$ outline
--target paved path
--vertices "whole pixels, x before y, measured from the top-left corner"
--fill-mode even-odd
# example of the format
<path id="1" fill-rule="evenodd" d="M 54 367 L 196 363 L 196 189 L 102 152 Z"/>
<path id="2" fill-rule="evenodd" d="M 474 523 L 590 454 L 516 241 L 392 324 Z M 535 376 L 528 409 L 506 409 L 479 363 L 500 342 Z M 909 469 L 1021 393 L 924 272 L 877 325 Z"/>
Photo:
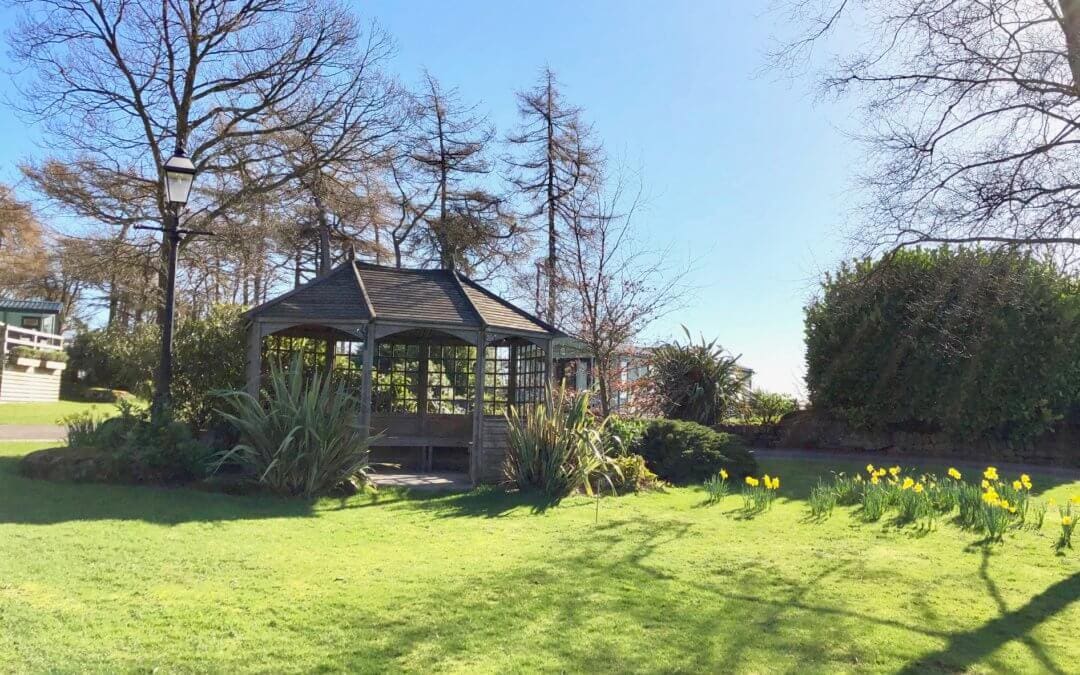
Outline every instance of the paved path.
<path id="1" fill-rule="evenodd" d="M 62 441 L 66 439 L 66 427 L 54 425 L 38 425 L 16 424 L 14 425 L 0 425 L 0 441 Z"/>
<path id="2" fill-rule="evenodd" d="M 767 458 L 807 460 L 828 462 L 847 461 L 894 464 L 901 463 L 905 465 L 920 464 L 953 465 L 962 471 L 965 469 L 982 471 L 987 465 L 992 465 L 1003 471 L 1011 474 L 1026 473 L 1038 473 L 1076 480 L 1080 480 L 1080 468 L 1075 468 L 1051 465 L 1040 465 L 966 459 L 955 459 L 871 451 L 851 452 L 781 448 L 752 448 L 752 452 L 758 457 Z"/>
<path id="3" fill-rule="evenodd" d="M 472 484 L 467 473 L 441 472 L 419 473 L 374 473 L 370 475 L 372 482 L 381 487 L 403 487 L 411 490 L 450 491 L 465 491 L 472 488 Z"/>

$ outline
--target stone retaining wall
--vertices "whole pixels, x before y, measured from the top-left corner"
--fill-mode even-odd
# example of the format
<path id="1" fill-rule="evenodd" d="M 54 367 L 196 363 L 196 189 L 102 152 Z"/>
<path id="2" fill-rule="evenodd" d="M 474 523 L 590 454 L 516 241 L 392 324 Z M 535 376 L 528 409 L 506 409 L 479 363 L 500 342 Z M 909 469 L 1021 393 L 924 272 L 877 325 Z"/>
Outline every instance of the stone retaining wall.
<path id="1" fill-rule="evenodd" d="M 868 432 L 853 430 L 839 420 L 807 410 L 787 415 L 778 427 L 775 445 L 764 445 L 758 447 L 777 447 L 836 450 L 886 451 L 892 454 L 906 454 L 936 457 L 985 460 L 994 459 L 1013 462 L 1050 464 L 1066 466 L 1080 466 L 1080 426 L 1064 424 L 1028 444 L 1016 444 L 1003 441 L 958 442 L 943 434 L 907 432 Z"/>

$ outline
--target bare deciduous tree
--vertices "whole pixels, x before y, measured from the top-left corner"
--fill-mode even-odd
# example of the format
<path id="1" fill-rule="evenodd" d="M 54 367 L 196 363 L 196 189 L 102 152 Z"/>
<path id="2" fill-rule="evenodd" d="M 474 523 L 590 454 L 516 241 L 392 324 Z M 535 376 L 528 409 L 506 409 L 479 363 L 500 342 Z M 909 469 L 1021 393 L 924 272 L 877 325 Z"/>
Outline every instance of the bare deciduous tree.
<path id="1" fill-rule="evenodd" d="M 805 62 L 805 58 L 833 36 L 842 34 L 842 43 L 861 45 L 853 50 L 844 49 L 822 80 L 825 91 L 837 94 L 852 92 L 861 98 L 865 124 L 858 136 L 867 146 L 870 159 L 861 179 L 869 197 L 858 235 L 867 248 L 888 250 L 921 243 L 980 243 L 990 245 L 1048 245 L 1080 243 L 1075 221 L 1080 213 L 1080 1 L 1070 0 L 780 0 L 797 32 L 773 54 L 775 64 L 786 67 Z"/>
<path id="2" fill-rule="evenodd" d="M 572 291 L 573 309 L 566 324 L 568 331 L 586 345 L 593 357 L 598 399 L 603 415 L 610 413 L 620 374 L 619 357 L 631 347 L 635 339 L 649 324 L 677 308 L 685 290 L 686 269 L 676 269 L 671 263 L 670 251 L 652 248 L 635 239 L 634 217 L 641 200 L 641 189 L 632 195 L 627 195 L 621 178 L 609 184 L 598 174 L 569 208 L 571 224 L 568 269 L 568 278 Z"/>
<path id="3" fill-rule="evenodd" d="M 232 190 L 218 190 L 214 201 L 195 195 L 187 218 L 205 227 L 255 194 L 275 192 L 303 176 L 321 170 L 355 151 L 357 121 L 367 113 L 373 64 L 384 51 L 379 37 L 363 31 L 354 15 L 335 0 L 260 0 L 256 2 L 198 1 L 15 0 L 25 11 L 11 38 L 13 55 L 31 77 L 19 81 L 20 109 L 34 121 L 42 123 L 51 159 L 25 165 L 25 174 L 41 192 L 76 215 L 118 227 L 162 222 L 168 212 L 159 169 L 175 147 L 185 148 L 204 181 L 217 176 L 219 183 L 234 181 Z M 319 149 L 300 163 L 288 160 L 280 137 L 302 129 L 320 129 Z M 243 144 L 245 153 L 228 152 L 235 144 Z M 247 181 L 237 181 L 246 168 Z"/>

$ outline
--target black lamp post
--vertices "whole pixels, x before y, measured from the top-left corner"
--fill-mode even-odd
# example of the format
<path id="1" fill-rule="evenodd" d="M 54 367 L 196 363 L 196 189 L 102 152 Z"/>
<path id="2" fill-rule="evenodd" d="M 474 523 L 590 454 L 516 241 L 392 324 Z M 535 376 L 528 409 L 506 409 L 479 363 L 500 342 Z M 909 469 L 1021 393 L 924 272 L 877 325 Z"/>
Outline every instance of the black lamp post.
<path id="1" fill-rule="evenodd" d="M 160 420 L 170 404 L 172 372 L 172 352 L 174 313 L 174 298 L 177 256 L 181 232 L 178 226 L 179 214 L 187 203 L 196 172 L 193 163 L 184 154 L 182 146 L 178 144 L 176 150 L 163 166 L 164 184 L 167 203 L 163 231 L 167 249 L 167 274 L 164 303 L 161 352 L 153 409 L 154 417 Z"/>

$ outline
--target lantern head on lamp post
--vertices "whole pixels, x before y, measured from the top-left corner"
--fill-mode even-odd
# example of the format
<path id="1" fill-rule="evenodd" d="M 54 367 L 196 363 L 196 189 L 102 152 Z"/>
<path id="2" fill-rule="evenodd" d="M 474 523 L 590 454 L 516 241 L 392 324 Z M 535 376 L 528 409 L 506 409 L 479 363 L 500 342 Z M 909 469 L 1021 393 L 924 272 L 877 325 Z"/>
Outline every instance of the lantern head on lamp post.
<path id="1" fill-rule="evenodd" d="M 176 208 L 182 208 L 187 203 L 196 172 L 194 164 L 184 154 L 182 148 L 178 147 L 174 155 L 167 160 L 163 168 L 165 176 L 165 189 L 167 201 Z"/>

